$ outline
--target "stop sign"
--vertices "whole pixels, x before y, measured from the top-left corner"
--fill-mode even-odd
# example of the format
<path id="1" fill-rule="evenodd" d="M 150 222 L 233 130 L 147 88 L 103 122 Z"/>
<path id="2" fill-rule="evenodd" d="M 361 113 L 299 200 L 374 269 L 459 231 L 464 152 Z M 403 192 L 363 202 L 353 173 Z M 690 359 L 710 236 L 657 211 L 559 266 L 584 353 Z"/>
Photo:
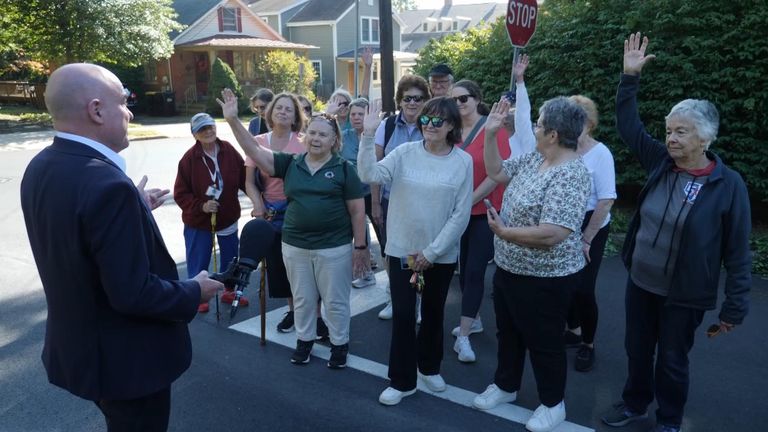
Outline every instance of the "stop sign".
<path id="1" fill-rule="evenodd" d="M 512 45 L 521 48 L 525 47 L 534 33 L 536 28 L 537 8 L 537 0 L 510 0 L 508 4 L 506 19 L 506 27 L 509 38 Z"/>

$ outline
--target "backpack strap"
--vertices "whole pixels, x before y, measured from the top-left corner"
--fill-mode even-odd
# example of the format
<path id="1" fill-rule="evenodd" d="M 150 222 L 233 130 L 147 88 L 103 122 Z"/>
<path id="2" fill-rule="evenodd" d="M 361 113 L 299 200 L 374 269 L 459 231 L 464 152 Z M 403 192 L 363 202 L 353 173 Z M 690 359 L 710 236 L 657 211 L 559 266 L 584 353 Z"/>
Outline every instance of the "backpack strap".
<path id="1" fill-rule="evenodd" d="M 392 136 L 394 132 L 397 116 L 397 114 L 390 115 L 385 121 L 385 130 L 384 145 L 383 149 L 386 149 L 388 143 Z"/>

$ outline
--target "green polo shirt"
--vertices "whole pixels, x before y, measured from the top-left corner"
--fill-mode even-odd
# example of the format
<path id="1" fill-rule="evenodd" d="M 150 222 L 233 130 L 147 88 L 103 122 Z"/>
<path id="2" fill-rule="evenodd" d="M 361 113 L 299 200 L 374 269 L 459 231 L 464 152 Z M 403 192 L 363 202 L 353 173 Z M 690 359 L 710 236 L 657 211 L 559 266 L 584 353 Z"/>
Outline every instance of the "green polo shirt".
<path id="1" fill-rule="evenodd" d="M 298 155 L 276 152 L 274 156 L 274 177 L 284 178 L 284 189 L 288 202 L 282 233 L 282 241 L 292 246 L 305 249 L 323 249 L 337 247 L 352 242 L 352 227 L 351 218 L 345 201 L 364 197 L 362 185 L 354 167 L 335 153 L 330 160 L 312 176 L 305 162 L 305 154 Z"/>

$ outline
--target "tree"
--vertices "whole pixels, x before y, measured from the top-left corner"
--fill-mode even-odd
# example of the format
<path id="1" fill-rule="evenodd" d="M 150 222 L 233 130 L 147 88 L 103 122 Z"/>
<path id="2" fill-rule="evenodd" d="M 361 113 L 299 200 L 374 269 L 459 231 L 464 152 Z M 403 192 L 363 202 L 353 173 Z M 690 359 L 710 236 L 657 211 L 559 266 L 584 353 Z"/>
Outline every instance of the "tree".
<path id="1" fill-rule="evenodd" d="M 180 30 L 184 27 L 175 21 L 176 13 L 171 7 L 173 0 L 7 0 L 4 9 L 18 44 L 34 59 L 42 62 L 58 64 L 83 61 L 119 64 L 131 66 L 139 65 L 149 60 L 169 57 L 174 49 L 168 34 L 175 30 Z M 0 40 L 0 47 L 5 44 Z"/>
<path id="2" fill-rule="evenodd" d="M 206 104 L 206 112 L 213 114 L 222 115 L 222 109 L 215 98 L 220 97 L 221 91 L 226 88 L 231 89 L 238 99 L 238 106 L 241 113 L 248 105 L 248 101 L 243 97 L 243 93 L 240 85 L 234 72 L 229 65 L 217 57 L 213 63 L 210 80 L 208 84 L 208 96 Z"/>
<path id="3" fill-rule="evenodd" d="M 392 0 L 391 2 L 392 10 L 396 12 L 401 12 L 405 10 L 413 10 L 417 9 L 415 0 Z"/>
<path id="4" fill-rule="evenodd" d="M 525 81 L 535 110 L 547 99 L 561 95 L 584 94 L 596 101 L 602 119 L 595 136 L 611 148 L 617 165 L 617 182 L 621 184 L 639 184 L 647 177 L 616 134 L 614 120 L 615 94 L 622 65 L 622 48 L 624 40 L 630 32 L 641 31 L 652 40 L 648 50 L 658 57 L 644 69 L 639 98 L 641 115 L 652 136 L 663 139 L 665 135 L 664 118 L 674 104 L 685 98 L 709 99 L 717 106 L 721 117 L 718 139 L 713 143 L 712 150 L 743 175 L 752 194 L 763 200 L 768 200 L 768 130 L 768 79 L 768 51 L 764 42 L 765 24 L 768 20 L 768 3 L 749 0 L 733 0 L 725 8 L 720 0 L 650 0 L 642 2 L 627 0 L 548 0 L 539 6 L 537 31 L 525 51 L 532 57 Z M 487 31 L 472 31 L 431 41 L 422 50 L 414 71 L 424 76 L 435 61 L 445 61 L 452 67 L 457 78 L 471 78 L 481 85 L 489 102 L 508 87 L 512 52 L 501 18 Z"/>
<path id="5" fill-rule="evenodd" d="M 274 50 L 265 55 L 259 65 L 259 67 L 263 72 L 266 82 L 275 93 L 284 92 L 289 92 L 306 96 L 312 101 L 315 97 L 311 89 L 316 80 L 316 75 L 311 63 L 307 58 L 288 51 Z"/>

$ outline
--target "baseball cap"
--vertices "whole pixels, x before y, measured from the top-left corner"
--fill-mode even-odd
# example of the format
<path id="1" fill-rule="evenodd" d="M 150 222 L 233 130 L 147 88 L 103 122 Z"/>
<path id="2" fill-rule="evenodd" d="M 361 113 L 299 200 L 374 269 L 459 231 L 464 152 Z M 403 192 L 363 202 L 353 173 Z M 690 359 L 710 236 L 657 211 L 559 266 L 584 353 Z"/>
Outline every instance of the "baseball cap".
<path id="1" fill-rule="evenodd" d="M 453 75 L 453 72 L 450 67 L 445 64 L 441 63 L 436 65 L 430 70 L 429 75 L 429 76 L 438 75 Z"/>
<path id="2" fill-rule="evenodd" d="M 191 118 L 190 123 L 191 131 L 193 134 L 197 132 L 202 128 L 206 126 L 215 126 L 215 122 L 213 118 L 209 114 L 205 113 L 198 113 Z"/>

